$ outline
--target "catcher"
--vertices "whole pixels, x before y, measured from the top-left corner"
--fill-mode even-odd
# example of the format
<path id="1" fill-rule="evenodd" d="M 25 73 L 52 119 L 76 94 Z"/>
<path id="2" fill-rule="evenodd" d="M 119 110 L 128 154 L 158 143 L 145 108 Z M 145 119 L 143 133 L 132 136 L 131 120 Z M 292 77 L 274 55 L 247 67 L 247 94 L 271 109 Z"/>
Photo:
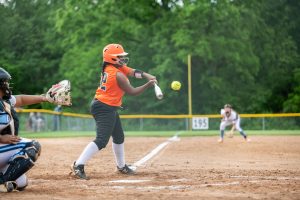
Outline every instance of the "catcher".
<path id="1" fill-rule="evenodd" d="M 242 136 L 243 136 L 246 141 L 250 141 L 247 137 L 247 136 L 243 130 L 240 126 L 240 117 L 237 112 L 233 110 L 231 105 L 229 104 L 225 104 L 224 107 L 224 109 L 221 109 L 222 121 L 221 119 L 220 130 L 220 140 L 219 138 L 218 142 L 222 143 L 224 139 L 224 135 L 225 129 L 226 127 L 232 125 L 232 127 L 228 134 L 231 138 L 233 135 L 234 130 L 238 130 Z"/>
<path id="2" fill-rule="evenodd" d="M 41 152 L 41 146 L 39 142 L 34 140 L 18 137 L 19 120 L 14 107 L 35 104 L 43 102 L 49 102 L 64 105 L 71 105 L 70 91 L 70 83 L 66 81 L 53 86 L 47 93 L 46 95 L 18 95 L 14 96 L 9 86 L 9 82 L 11 78 L 10 74 L 2 68 L 0 68 L 0 185 L 4 192 L 10 192 L 14 190 L 22 191 L 28 184 L 28 180 L 25 173 L 33 167 Z"/>

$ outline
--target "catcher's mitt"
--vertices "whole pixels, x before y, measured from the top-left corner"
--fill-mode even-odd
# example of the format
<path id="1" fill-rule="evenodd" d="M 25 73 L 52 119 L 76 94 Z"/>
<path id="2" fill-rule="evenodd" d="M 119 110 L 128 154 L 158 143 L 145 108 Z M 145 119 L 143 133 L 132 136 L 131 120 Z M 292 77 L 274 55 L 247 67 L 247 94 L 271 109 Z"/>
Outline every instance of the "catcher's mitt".
<path id="1" fill-rule="evenodd" d="M 69 80 L 62 80 L 64 81 L 60 81 L 59 83 L 52 86 L 45 95 L 48 102 L 53 103 L 59 105 L 64 105 L 68 106 L 72 105 L 71 98 L 71 94 L 70 92 L 71 88 L 71 84 Z"/>

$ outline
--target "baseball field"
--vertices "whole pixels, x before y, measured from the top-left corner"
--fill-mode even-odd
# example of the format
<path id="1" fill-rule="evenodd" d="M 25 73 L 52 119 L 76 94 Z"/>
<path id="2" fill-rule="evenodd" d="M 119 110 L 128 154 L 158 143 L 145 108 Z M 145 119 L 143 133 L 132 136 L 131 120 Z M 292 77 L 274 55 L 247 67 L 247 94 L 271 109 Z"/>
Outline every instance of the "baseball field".
<path id="1" fill-rule="evenodd" d="M 114 159 L 110 141 L 108 146 L 89 161 L 84 169 L 91 180 L 79 180 L 69 175 L 71 163 L 77 158 L 85 146 L 92 140 L 93 136 L 88 134 L 84 137 L 68 137 L 62 133 L 60 138 L 45 138 L 45 136 L 52 137 L 48 134 L 41 134 L 38 139 L 42 145 L 42 154 L 33 169 L 28 172 L 29 184 L 24 192 L 1 193 L 1 199 L 106 199 L 193 199 L 300 199 L 300 137 L 296 131 L 286 134 L 276 135 L 268 135 L 254 134 L 250 135 L 251 142 L 245 142 L 240 135 L 236 135 L 232 138 L 225 138 L 225 142 L 219 145 L 217 135 L 209 136 L 196 136 L 192 133 L 188 136 L 179 133 L 160 133 L 159 137 L 143 136 L 133 133 L 126 137 L 125 144 L 126 162 L 137 166 L 137 174 L 133 176 L 125 176 L 116 172 Z"/>

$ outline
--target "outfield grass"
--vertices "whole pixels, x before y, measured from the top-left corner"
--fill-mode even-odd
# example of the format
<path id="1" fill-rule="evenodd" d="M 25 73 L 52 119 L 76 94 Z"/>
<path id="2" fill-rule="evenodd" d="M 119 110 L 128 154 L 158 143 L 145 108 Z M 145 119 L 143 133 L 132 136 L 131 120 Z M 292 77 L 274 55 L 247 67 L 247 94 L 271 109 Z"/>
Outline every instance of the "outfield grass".
<path id="1" fill-rule="evenodd" d="M 220 131 L 216 130 L 210 130 L 208 131 L 131 131 L 125 132 L 126 137 L 127 136 L 140 137 L 169 137 L 173 136 L 177 134 L 182 137 L 199 136 L 218 136 Z M 20 136 L 26 138 L 52 138 L 73 137 L 95 137 L 96 133 L 93 131 L 60 131 L 58 132 L 22 132 L 21 131 Z M 300 135 L 300 130 L 269 130 L 265 131 L 259 130 L 252 131 L 247 131 L 246 132 L 249 136 L 254 135 L 269 135 L 267 136 L 276 135 Z M 237 131 L 235 134 L 239 134 Z"/>

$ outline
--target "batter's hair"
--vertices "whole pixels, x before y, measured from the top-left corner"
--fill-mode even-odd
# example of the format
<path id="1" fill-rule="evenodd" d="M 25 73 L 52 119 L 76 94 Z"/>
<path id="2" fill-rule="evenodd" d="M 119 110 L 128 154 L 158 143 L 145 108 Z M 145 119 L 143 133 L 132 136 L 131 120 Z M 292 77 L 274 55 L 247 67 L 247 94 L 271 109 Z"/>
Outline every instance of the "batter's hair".
<path id="1" fill-rule="evenodd" d="M 121 67 L 123 65 L 114 64 L 107 62 L 103 62 L 102 65 L 102 72 L 103 74 L 107 65 L 112 65 L 116 67 L 117 68 Z"/>
<path id="2" fill-rule="evenodd" d="M 102 64 L 102 73 L 104 73 L 105 67 L 110 63 L 104 62 Z"/>

